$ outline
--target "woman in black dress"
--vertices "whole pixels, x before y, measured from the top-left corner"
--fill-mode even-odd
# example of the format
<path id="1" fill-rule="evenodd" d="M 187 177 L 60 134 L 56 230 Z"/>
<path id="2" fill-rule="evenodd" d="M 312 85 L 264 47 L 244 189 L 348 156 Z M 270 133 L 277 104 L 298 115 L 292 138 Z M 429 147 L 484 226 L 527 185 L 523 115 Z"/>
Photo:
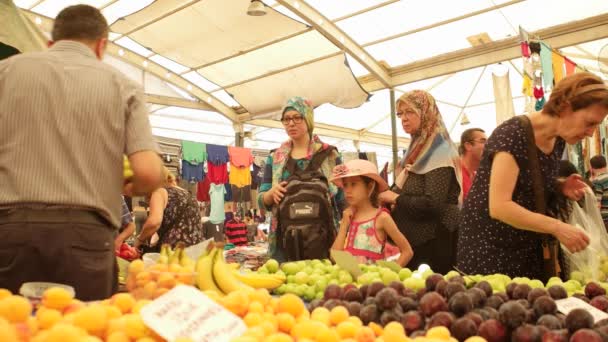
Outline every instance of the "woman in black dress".
<path id="1" fill-rule="evenodd" d="M 551 216 L 535 213 L 535 199 L 528 153 L 527 136 L 517 117 L 506 121 L 496 128 L 486 144 L 482 160 L 476 178 L 464 205 L 458 243 L 457 265 L 463 271 L 470 274 L 487 274 L 500 273 L 512 276 L 524 276 L 534 278 L 544 278 L 541 239 L 544 234 L 550 234 L 573 253 L 585 249 L 590 241 L 584 232 Z M 573 144 L 587 136 L 591 136 L 608 112 L 608 89 L 600 78 L 590 73 L 578 73 L 565 78 L 555 86 L 547 103 L 541 112 L 536 112 L 528 115 L 534 134 L 534 141 L 537 148 L 538 163 L 544 183 L 545 201 L 550 213 L 557 213 L 560 208 L 551 208 L 552 199 L 562 195 L 577 201 L 583 195 L 584 183 L 578 174 L 558 181 L 557 174 L 566 143 Z"/>
<path id="2" fill-rule="evenodd" d="M 423 263 L 428 264 L 434 272 L 445 273 L 450 271 L 455 262 L 455 237 L 459 214 L 458 202 L 461 189 L 459 181 L 458 153 L 446 129 L 434 99 L 429 93 L 421 90 L 415 90 L 402 95 L 397 102 L 397 114 L 400 118 L 404 131 L 413 137 L 403 161 L 404 169 L 399 173 L 391 190 L 381 193 L 379 197 L 381 202 L 393 205 L 392 216 L 400 230 L 406 237 L 412 246 L 414 254 L 407 267 L 416 268 Z"/>

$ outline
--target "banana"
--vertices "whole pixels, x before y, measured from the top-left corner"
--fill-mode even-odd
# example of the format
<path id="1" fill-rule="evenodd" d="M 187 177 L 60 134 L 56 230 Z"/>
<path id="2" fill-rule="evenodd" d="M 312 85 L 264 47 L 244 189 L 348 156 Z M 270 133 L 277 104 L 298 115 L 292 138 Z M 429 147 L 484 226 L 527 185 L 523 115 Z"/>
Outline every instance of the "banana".
<path id="1" fill-rule="evenodd" d="M 168 244 L 163 244 L 161 247 L 160 255 L 158 260 L 157 263 L 162 264 L 168 265 L 169 263 L 169 257 L 170 257 L 169 253 L 170 247 Z"/>
<path id="2" fill-rule="evenodd" d="M 127 157 L 128 156 L 123 155 L 123 178 L 126 180 L 128 180 L 134 176 L 134 173 L 132 169 L 131 168 L 130 163 Z"/>
<path id="3" fill-rule="evenodd" d="M 273 274 L 241 273 L 237 271 L 233 271 L 234 276 L 242 283 L 257 289 L 262 288 L 271 290 L 276 288 L 284 284 L 286 280 L 286 277 L 281 275 Z"/>
<path id="4" fill-rule="evenodd" d="M 183 254 L 183 249 L 185 246 L 185 244 L 179 241 L 176 245 L 175 249 L 171 255 L 168 260 L 169 264 L 179 264 Z"/>
<path id="5" fill-rule="evenodd" d="M 239 290 L 252 288 L 241 283 L 235 276 L 232 272 L 232 270 L 225 261 L 222 250 L 217 250 L 215 257 L 215 261 L 213 265 L 213 276 L 217 284 L 223 292 L 227 294 Z"/>
<path id="6" fill-rule="evenodd" d="M 213 291 L 222 296 L 225 294 L 222 291 L 214 281 L 213 272 L 213 265 L 217 250 L 213 249 L 212 251 L 207 254 L 203 255 L 198 261 L 196 266 L 197 278 L 197 284 L 199 288 L 204 291 Z"/>

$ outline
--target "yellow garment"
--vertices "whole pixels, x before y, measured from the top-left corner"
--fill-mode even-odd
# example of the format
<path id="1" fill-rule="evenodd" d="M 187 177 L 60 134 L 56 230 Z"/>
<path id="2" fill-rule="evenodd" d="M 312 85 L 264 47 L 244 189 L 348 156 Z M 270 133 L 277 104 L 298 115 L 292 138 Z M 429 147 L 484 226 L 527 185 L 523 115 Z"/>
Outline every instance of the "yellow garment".
<path id="1" fill-rule="evenodd" d="M 564 66 L 565 62 L 564 57 L 554 52 L 552 54 L 552 60 L 554 79 L 555 83 L 559 82 L 560 80 L 564 78 Z"/>
<path id="2" fill-rule="evenodd" d="M 530 77 L 526 74 L 524 74 L 523 78 L 522 93 L 526 96 L 533 96 L 533 92 L 532 81 Z"/>
<path id="3" fill-rule="evenodd" d="M 243 187 L 251 184 L 252 179 L 250 169 L 249 167 L 238 167 L 231 165 L 229 177 L 229 183 L 238 187 Z"/>

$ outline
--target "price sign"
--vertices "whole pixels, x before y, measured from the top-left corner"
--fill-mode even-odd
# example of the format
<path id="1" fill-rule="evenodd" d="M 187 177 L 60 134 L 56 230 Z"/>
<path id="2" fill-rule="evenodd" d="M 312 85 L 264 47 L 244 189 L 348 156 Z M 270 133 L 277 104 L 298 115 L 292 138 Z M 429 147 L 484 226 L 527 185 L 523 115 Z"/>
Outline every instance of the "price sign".
<path id="1" fill-rule="evenodd" d="M 142 308 L 141 313 L 144 323 L 166 340 L 171 341 L 179 337 L 187 337 L 198 342 L 227 342 L 234 338 L 242 335 L 246 330 L 246 326 L 240 318 L 216 303 L 197 289 L 189 286 L 179 285 Z"/>
<path id="2" fill-rule="evenodd" d="M 575 297 L 571 297 L 563 299 L 556 300 L 557 310 L 566 315 L 571 311 L 575 309 L 583 309 L 589 312 L 592 316 L 595 322 L 608 318 L 608 314 L 605 313 L 594 307 L 590 305 L 584 301 Z"/>
<path id="3" fill-rule="evenodd" d="M 359 263 L 357 259 L 348 252 L 333 249 L 329 252 L 331 256 L 338 266 L 345 270 L 349 272 L 354 279 L 357 279 L 358 276 L 362 274 L 362 272 L 359 267 Z"/>

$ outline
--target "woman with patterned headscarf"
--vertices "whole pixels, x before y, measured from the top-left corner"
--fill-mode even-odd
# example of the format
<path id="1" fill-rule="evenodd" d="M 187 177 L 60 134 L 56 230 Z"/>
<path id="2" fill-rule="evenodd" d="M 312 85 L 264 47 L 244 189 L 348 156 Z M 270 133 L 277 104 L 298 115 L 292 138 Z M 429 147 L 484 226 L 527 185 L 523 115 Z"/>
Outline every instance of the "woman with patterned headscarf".
<path id="1" fill-rule="evenodd" d="M 409 268 L 416 268 L 421 264 L 427 264 L 436 272 L 445 274 L 450 271 L 455 262 L 456 229 L 459 217 L 459 201 L 461 192 L 460 179 L 460 169 L 458 165 L 458 153 L 448 133 L 435 101 L 431 94 L 421 90 L 415 90 L 402 95 L 396 103 L 397 113 L 405 132 L 411 135 L 410 145 L 402 163 L 404 167 L 397 176 L 391 189 L 380 194 L 381 201 L 392 206 L 392 215 L 400 230 L 412 245 L 414 256 L 408 264 Z"/>
<path id="2" fill-rule="evenodd" d="M 278 215 L 278 208 L 285 194 L 288 179 L 291 175 L 287 168 L 288 161 L 292 159 L 298 169 L 304 170 L 315 155 L 330 149 L 329 154 L 321 164 L 319 171 L 329 179 L 335 166 L 342 163 L 337 150 L 334 147 L 320 141 L 319 137 L 313 134 L 314 124 L 314 113 L 312 103 L 301 97 L 294 97 L 288 100 L 282 112 L 281 120 L 289 139 L 269 155 L 265 165 L 263 178 L 259 189 L 258 200 L 259 206 L 272 211 L 272 217 L 270 231 L 268 236 L 270 253 L 272 257 L 280 261 L 285 261 L 285 251 L 277 241 Z M 334 222 L 334 226 L 337 227 L 344 199 L 342 192 L 331 181 L 328 185 L 331 198 Z M 331 231 L 332 236 L 336 233 Z"/>

